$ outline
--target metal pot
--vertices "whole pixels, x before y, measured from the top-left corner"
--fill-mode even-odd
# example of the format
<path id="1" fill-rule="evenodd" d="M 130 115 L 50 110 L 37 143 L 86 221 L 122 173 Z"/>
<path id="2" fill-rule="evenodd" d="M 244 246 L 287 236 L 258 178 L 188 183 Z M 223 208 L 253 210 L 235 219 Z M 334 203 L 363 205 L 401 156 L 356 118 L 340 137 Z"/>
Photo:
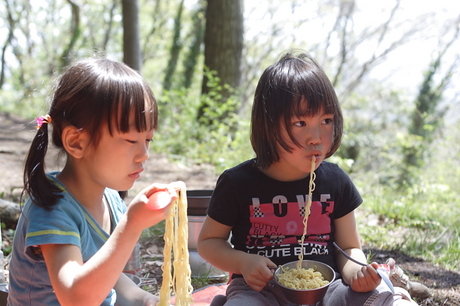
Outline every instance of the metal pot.
<path id="1" fill-rule="evenodd" d="M 128 273 L 124 273 L 127 277 L 131 279 L 139 288 L 140 286 L 141 288 L 142 282 L 141 278 L 136 275 Z"/>
<path id="2" fill-rule="evenodd" d="M 207 210 L 213 190 L 187 190 L 186 192 L 187 196 L 187 200 L 188 204 L 187 213 L 190 216 L 206 216 Z"/>
<path id="3" fill-rule="evenodd" d="M 321 273 L 325 279 L 329 281 L 329 284 L 319 288 L 308 290 L 299 290 L 286 287 L 280 284 L 277 277 L 278 275 L 283 273 L 282 269 L 284 269 L 287 267 L 290 269 L 295 269 L 299 261 L 292 262 L 285 264 L 278 268 L 275 272 L 275 278 L 276 284 L 280 286 L 286 298 L 291 302 L 300 305 L 308 305 L 316 303 L 321 300 L 324 296 L 329 286 L 335 279 L 335 271 L 328 265 L 321 262 L 309 260 L 305 260 L 301 262 L 304 269 L 313 268 L 317 271 Z"/>

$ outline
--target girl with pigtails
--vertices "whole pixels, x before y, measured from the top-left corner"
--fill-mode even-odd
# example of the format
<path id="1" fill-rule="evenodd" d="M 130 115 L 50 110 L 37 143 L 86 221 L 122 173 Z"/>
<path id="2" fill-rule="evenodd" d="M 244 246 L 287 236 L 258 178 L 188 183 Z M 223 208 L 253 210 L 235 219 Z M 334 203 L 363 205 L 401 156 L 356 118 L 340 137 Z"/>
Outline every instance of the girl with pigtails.
<path id="1" fill-rule="evenodd" d="M 140 192 L 127 207 L 117 192 L 130 189 L 141 174 L 148 156 L 149 145 L 157 127 L 158 117 L 157 104 L 153 93 L 143 78 L 135 71 L 124 64 L 106 59 L 86 59 L 76 63 L 66 70 L 57 84 L 48 114 L 37 119 L 38 129 L 33 140 L 25 163 L 23 196 L 28 198 L 22 209 L 14 239 L 12 255 L 9 267 L 10 274 L 8 306 L 39 305 L 136 305 L 153 306 L 159 301 L 157 297 L 141 289 L 122 272 L 143 229 L 155 225 L 166 217 L 169 206 L 159 210 L 147 209 L 148 196 L 162 189 L 170 193 L 172 202 L 177 199 L 176 193 L 169 184 L 152 184 Z M 45 160 L 49 141 L 65 154 L 65 165 L 61 171 L 46 173 Z"/>

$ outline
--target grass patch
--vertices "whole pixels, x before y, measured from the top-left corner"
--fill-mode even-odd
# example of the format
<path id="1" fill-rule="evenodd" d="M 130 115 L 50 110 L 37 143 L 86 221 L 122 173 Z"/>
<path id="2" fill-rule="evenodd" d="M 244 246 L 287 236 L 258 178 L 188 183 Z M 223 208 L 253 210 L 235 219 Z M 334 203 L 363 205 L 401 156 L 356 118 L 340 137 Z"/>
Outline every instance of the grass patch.
<path id="1" fill-rule="evenodd" d="M 389 187 L 376 187 L 369 191 L 362 193 L 366 195 L 358 218 L 361 236 L 367 246 L 376 248 L 401 251 L 411 256 L 419 257 L 448 269 L 453 270 L 457 269 L 460 262 L 460 220 L 459 216 L 460 205 L 456 197 L 456 192 L 450 189 L 447 185 L 431 184 L 422 181 L 417 187 L 409 188 L 403 192 L 396 192 Z"/>
<path id="2" fill-rule="evenodd" d="M 155 240 L 159 239 L 163 240 L 163 236 L 165 232 L 165 225 L 166 221 L 164 220 L 157 224 L 144 230 L 141 235 L 140 240 Z"/>

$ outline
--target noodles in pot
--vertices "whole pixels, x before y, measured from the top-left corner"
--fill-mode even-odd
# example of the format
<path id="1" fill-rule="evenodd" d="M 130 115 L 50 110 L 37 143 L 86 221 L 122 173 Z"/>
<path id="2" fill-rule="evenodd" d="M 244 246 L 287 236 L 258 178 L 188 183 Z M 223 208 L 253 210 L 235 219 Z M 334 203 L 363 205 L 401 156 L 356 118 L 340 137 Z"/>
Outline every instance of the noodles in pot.
<path id="1" fill-rule="evenodd" d="M 319 288 L 327 285 L 330 281 L 325 280 L 321 273 L 311 268 L 306 269 L 301 267 L 296 267 L 295 269 L 291 269 L 288 267 L 282 269 L 283 273 L 279 273 L 277 276 L 278 282 L 282 285 L 286 287 L 298 290 L 309 290 Z"/>

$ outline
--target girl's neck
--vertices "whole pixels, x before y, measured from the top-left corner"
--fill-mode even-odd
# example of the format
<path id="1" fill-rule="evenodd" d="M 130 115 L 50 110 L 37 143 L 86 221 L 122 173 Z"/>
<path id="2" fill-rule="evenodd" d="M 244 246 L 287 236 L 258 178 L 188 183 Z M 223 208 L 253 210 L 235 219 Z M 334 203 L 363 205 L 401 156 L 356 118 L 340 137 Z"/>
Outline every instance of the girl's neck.
<path id="1" fill-rule="evenodd" d="M 105 188 L 101 187 L 97 188 L 88 184 L 88 180 L 79 178 L 79 176 L 64 168 L 64 169 L 58 176 L 58 178 L 66 188 L 73 196 L 91 215 L 105 232 L 110 234 L 111 230 L 111 210 L 104 196 L 104 192 Z"/>
<path id="2" fill-rule="evenodd" d="M 103 196 L 105 188 L 102 186 L 95 186 L 91 181 L 84 178 L 80 176 L 74 171 L 66 166 L 57 177 L 64 185 L 69 192 L 76 198 L 78 202 L 88 210 L 97 209 L 103 208 Z"/>
<path id="3" fill-rule="evenodd" d="M 267 169 L 261 169 L 259 170 L 267 176 L 273 179 L 278 181 L 285 182 L 297 181 L 305 178 L 309 176 L 309 173 L 300 172 L 295 174 L 291 171 L 286 171 L 283 166 L 279 163 L 274 163 Z"/>

